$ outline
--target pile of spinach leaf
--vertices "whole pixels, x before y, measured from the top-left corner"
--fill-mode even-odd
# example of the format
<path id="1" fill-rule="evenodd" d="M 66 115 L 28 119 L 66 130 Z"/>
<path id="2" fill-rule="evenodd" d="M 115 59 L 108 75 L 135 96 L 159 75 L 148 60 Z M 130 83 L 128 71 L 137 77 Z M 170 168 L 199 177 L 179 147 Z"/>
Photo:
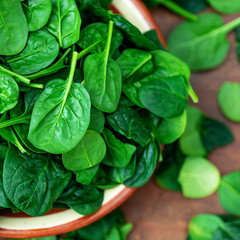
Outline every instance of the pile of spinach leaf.
<path id="1" fill-rule="evenodd" d="M 72 208 L 80 214 L 89 215 L 101 208 L 104 197 L 104 190 L 120 184 L 135 188 L 144 185 L 152 175 L 161 156 L 160 144 L 172 143 L 180 137 L 186 126 L 186 108 L 188 104 L 188 94 L 196 103 L 198 99 L 190 84 L 190 70 L 186 64 L 163 49 L 154 31 L 144 34 L 123 17 L 106 10 L 111 1 L 87 0 L 40 0 L 36 1 L 2 0 L 0 4 L 0 37 L 1 41 L 0 52 L 0 182 L 0 208 L 10 209 L 14 212 L 22 211 L 33 216 L 41 216 L 54 207 Z M 115 227 L 111 234 L 117 234 Z"/>

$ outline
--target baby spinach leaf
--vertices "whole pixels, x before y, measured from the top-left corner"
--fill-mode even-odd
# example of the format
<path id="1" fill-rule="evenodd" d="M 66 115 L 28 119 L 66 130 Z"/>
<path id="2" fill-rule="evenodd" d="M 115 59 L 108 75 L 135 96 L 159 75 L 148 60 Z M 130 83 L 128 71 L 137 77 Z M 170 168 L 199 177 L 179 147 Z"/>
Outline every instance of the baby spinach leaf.
<path id="1" fill-rule="evenodd" d="M 19 96 L 19 89 L 18 85 L 15 80 L 11 77 L 7 76 L 0 76 L 0 114 L 2 114 L 7 111 L 11 109 L 17 104 Z M 2 75 L 1 72 L 0 75 Z"/>
<path id="2" fill-rule="evenodd" d="M 7 61 L 13 71 L 20 74 L 29 74 L 34 73 L 45 68 L 51 64 L 56 58 L 59 52 L 59 45 L 56 40 L 51 34 L 44 30 L 38 30 L 40 31 L 30 33 L 27 44 L 23 51 L 16 55 L 7 58 Z"/>
<path id="3" fill-rule="evenodd" d="M 66 50 L 59 60 L 47 68 L 40 71 L 36 73 L 35 73 L 25 76 L 29 79 L 35 79 L 40 78 L 46 76 L 51 76 L 51 74 L 56 73 L 62 69 L 69 67 L 66 65 L 65 64 L 66 59 L 71 50 L 70 48 Z"/>
<path id="4" fill-rule="evenodd" d="M 204 146 L 207 151 L 210 152 L 217 147 L 224 146 L 232 142 L 233 142 L 234 138 L 229 128 L 228 128 L 222 123 L 214 119 L 213 119 L 206 117 L 205 117 L 202 124 L 202 130 L 201 135 Z"/>
<path id="5" fill-rule="evenodd" d="M 218 15 L 210 13 L 204 13 L 198 17 L 197 21 L 193 22 L 188 21 L 180 24 L 177 28 L 173 30 L 168 39 L 168 45 L 170 52 L 177 56 L 188 64 L 191 70 L 197 71 L 210 69 L 219 65 L 223 62 L 228 52 L 229 48 L 229 43 L 226 36 L 228 32 L 240 25 L 240 17 L 231 22 L 223 26 L 223 19 Z"/>
<path id="6" fill-rule="evenodd" d="M 47 24 L 48 21 L 52 10 L 52 5 L 51 0 L 25 0 L 22 4 L 24 12 L 28 22 L 28 27 L 29 31 L 36 31 L 38 30 Z"/>
<path id="7" fill-rule="evenodd" d="M 21 4 L 19 0 L 1 0 L 0 5 L 0 13 L 1 17 L 0 22 L 0 32 L 1 40 L 0 51 L 0 55 L 7 55 L 7 56 L 16 54 L 20 52 L 24 47 L 27 41 L 28 35 L 28 30 L 27 21 L 22 8 Z"/>
<path id="8" fill-rule="evenodd" d="M 235 215 L 240 216 L 239 204 L 240 198 L 240 171 L 236 171 L 226 175 L 222 178 L 220 186 L 218 190 L 218 197 L 221 205 L 224 210 L 230 213 Z"/>
<path id="9" fill-rule="evenodd" d="M 6 157 L 3 170 L 3 185 L 7 196 L 16 207 L 28 214 L 32 216 L 39 216 L 44 214 L 51 209 L 53 203 L 60 195 L 71 178 L 71 173 L 66 171 L 59 163 L 52 161 L 49 155 L 42 155 L 36 154 L 28 155 L 19 153 L 17 149 L 11 145 Z"/>
<path id="10" fill-rule="evenodd" d="M 77 60 L 77 52 L 74 51 L 71 66 L 70 73 L 67 81 L 60 79 L 56 79 L 49 82 L 35 103 L 33 110 L 28 137 L 31 143 L 38 148 L 56 154 L 64 153 L 69 151 L 77 145 L 84 135 L 88 127 L 90 120 L 90 99 L 87 91 L 81 84 L 73 82 L 73 78 Z"/>
<path id="11" fill-rule="evenodd" d="M 231 120 L 236 122 L 240 122 L 240 110 L 239 112 L 240 104 L 240 84 L 236 82 L 225 82 L 223 84 L 218 92 L 218 103 L 222 112 L 224 115 L 226 117 Z"/>
<path id="12" fill-rule="evenodd" d="M 151 112 L 160 117 L 169 118 L 175 117 L 181 114 L 187 106 L 188 102 L 187 98 L 188 94 L 185 86 L 185 82 L 184 78 L 180 76 L 178 77 L 165 78 L 160 79 L 155 75 L 151 75 L 142 80 L 142 85 L 139 91 L 139 97 L 141 104 Z"/>
<path id="13" fill-rule="evenodd" d="M 101 207 L 103 199 L 103 192 L 91 185 L 85 186 L 80 185 L 73 181 L 71 181 L 69 185 L 64 191 L 57 201 L 61 203 L 67 204 L 67 205 L 80 214 L 87 215 L 89 215 L 95 212 Z"/>
<path id="14" fill-rule="evenodd" d="M 190 12 L 195 13 L 196 13 L 205 9 L 208 5 L 207 0 L 172 0 L 175 2 L 180 6 Z"/>
<path id="15" fill-rule="evenodd" d="M 81 32 L 80 38 L 78 42 L 76 43 L 83 49 L 85 49 L 89 47 L 93 44 L 97 42 L 100 42 L 89 52 L 94 53 L 99 53 L 103 51 L 104 51 L 105 45 L 107 44 L 108 32 L 108 25 L 104 23 L 98 22 L 97 23 L 93 23 L 86 26 Z M 119 48 L 122 43 L 123 39 L 123 36 L 119 30 L 114 28 L 113 31 L 112 35 L 112 39 L 110 49 L 110 55 L 112 55 L 115 51 L 115 50 Z"/>
<path id="16" fill-rule="evenodd" d="M 183 133 L 185 129 L 187 121 L 187 115 L 185 110 L 182 114 L 173 118 L 167 118 L 161 119 L 155 116 L 152 116 L 152 122 L 153 132 L 159 143 L 165 144 L 169 144 L 177 140 Z"/>
<path id="17" fill-rule="evenodd" d="M 106 152 L 106 145 L 103 139 L 100 134 L 94 131 L 90 130 L 89 129 L 81 140 L 73 149 L 68 152 L 67 152 L 62 155 L 63 165 L 64 165 L 66 169 L 73 171 L 78 171 L 90 168 L 96 165 L 102 161 L 105 156 Z"/>
<path id="18" fill-rule="evenodd" d="M 90 119 L 90 123 L 88 129 L 89 130 L 93 130 L 99 133 L 100 135 L 102 131 L 103 131 L 105 123 L 105 118 L 102 112 L 97 109 L 93 107 L 91 107 Z"/>
<path id="19" fill-rule="evenodd" d="M 163 153 L 163 161 L 157 170 L 155 178 L 157 183 L 159 186 L 172 191 L 181 191 L 181 187 L 178 181 L 179 172 L 182 165 L 185 157 L 180 150 L 178 144 L 178 142 L 174 142 L 176 143 L 170 144 L 165 146 Z"/>
<path id="20" fill-rule="evenodd" d="M 119 107 L 117 111 L 116 112 L 112 114 L 107 116 L 108 121 L 112 128 L 116 131 L 123 135 L 128 139 L 132 139 L 143 146 L 145 146 L 150 140 L 151 139 L 150 130 L 147 125 L 143 118 L 140 117 L 138 113 L 134 110 L 128 107 Z"/>
<path id="21" fill-rule="evenodd" d="M 140 187 L 144 185 L 149 179 L 152 175 L 156 167 L 157 162 L 158 158 L 158 149 L 154 141 L 152 139 L 148 145 L 144 147 L 140 147 L 137 151 L 137 155 L 136 170 L 133 176 L 124 182 L 125 185 L 129 187 Z"/>
<path id="22" fill-rule="evenodd" d="M 187 157 L 185 160 L 184 164 L 182 166 L 180 171 L 178 180 L 182 188 L 183 194 L 185 197 L 190 198 L 202 198 L 210 195 L 217 190 L 218 187 L 220 183 L 220 174 L 218 169 L 211 163 L 206 159 L 202 157 Z"/>
<path id="23" fill-rule="evenodd" d="M 125 49 L 117 60 L 117 62 L 120 67 L 122 74 L 123 81 L 124 80 L 128 78 L 136 72 L 142 67 L 149 61 L 152 59 L 152 56 L 150 52 L 145 51 L 137 49 Z"/>
<path id="24" fill-rule="evenodd" d="M 52 5 L 53 9 L 47 26 L 48 31 L 55 36 L 58 40 L 61 48 L 65 49 L 66 48 L 67 48 L 78 41 L 79 37 L 81 22 L 80 14 L 76 5 L 75 0 L 52 0 Z"/>
<path id="25" fill-rule="evenodd" d="M 105 128 L 103 132 L 103 134 L 105 141 L 107 145 L 107 152 L 105 157 L 102 163 L 108 166 L 116 167 L 121 168 L 127 166 L 131 160 L 133 155 L 136 150 L 136 147 L 130 144 L 126 143 L 124 143 L 115 137 L 114 135 L 109 129 Z"/>
<path id="26" fill-rule="evenodd" d="M 156 30 L 157 29 L 153 29 L 151 30 L 150 30 L 144 33 L 144 36 L 151 40 L 152 41 L 157 45 L 160 50 L 166 50 L 165 45 L 161 42 L 159 38 L 158 33 Z"/>
<path id="27" fill-rule="evenodd" d="M 217 11 L 221 13 L 227 14 L 231 14 L 236 13 L 240 11 L 240 1 L 238 0 L 218 1 L 220 0 L 207 0 L 210 5 Z"/>
<path id="28" fill-rule="evenodd" d="M 218 228 L 224 228 L 224 223 L 221 219 L 220 217 L 214 215 L 206 214 L 202 214 L 195 216 L 189 223 L 189 233 L 193 240 L 212 240 L 215 233 Z"/>
<path id="29" fill-rule="evenodd" d="M 9 127 L 1 128 L 0 129 L 0 136 L 2 136 L 6 141 L 11 143 L 17 147 L 22 153 L 25 153 L 27 151 L 25 147 L 23 145 L 19 140 L 16 135 L 12 127 L 10 125 Z M 8 116 L 6 111 L 1 117 L 0 119 L 0 123 L 4 122 L 8 120 Z"/>
<path id="30" fill-rule="evenodd" d="M 139 48 L 149 50 L 154 50 L 158 49 L 158 46 L 153 42 L 143 35 L 137 27 L 132 24 L 127 20 L 123 17 L 121 15 L 115 14 L 100 7 L 95 4 L 90 2 L 88 5 L 87 10 L 90 15 L 93 15 L 102 21 L 105 22 L 113 21 L 115 26 L 121 30 L 122 30 L 126 37 Z"/>
<path id="31" fill-rule="evenodd" d="M 89 185 L 92 181 L 95 176 L 96 175 L 99 168 L 99 164 L 97 165 L 96 165 L 90 168 L 74 172 L 76 175 L 76 180 L 77 182 L 82 184 L 85 185 Z"/>
<path id="32" fill-rule="evenodd" d="M 134 175 L 136 170 L 136 163 L 137 157 L 135 153 L 131 161 L 127 166 L 118 168 L 119 167 L 107 167 L 107 169 L 105 169 L 106 173 L 108 177 L 111 182 L 115 182 L 120 184 L 124 184 L 125 180 L 126 181 Z"/>
<path id="33" fill-rule="evenodd" d="M 15 207 L 10 201 L 7 197 L 4 191 L 3 184 L 3 170 L 4 158 L 1 158 L 0 156 L 0 207 L 5 208 L 13 208 Z M 2 149 L 2 145 L 0 145 L 0 152 Z"/>
<path id="34" fill-rule="evenodd" d="M 107 42 L 105 48 L 103 52 L 89 55 L 86 59 L 84 63 L 84 78 L 85 76 L 84 84 L 89 93 L 91 100 L 92 105 L 98 109 L 104 112 L 114 112 L 117 108 L 121 93 L 122 85 L 121 71 L 117 63 L 109 57 L 109 54 L 111 43 L 113 27 L 113 22 L 109 22 L 109 29 Z"/>

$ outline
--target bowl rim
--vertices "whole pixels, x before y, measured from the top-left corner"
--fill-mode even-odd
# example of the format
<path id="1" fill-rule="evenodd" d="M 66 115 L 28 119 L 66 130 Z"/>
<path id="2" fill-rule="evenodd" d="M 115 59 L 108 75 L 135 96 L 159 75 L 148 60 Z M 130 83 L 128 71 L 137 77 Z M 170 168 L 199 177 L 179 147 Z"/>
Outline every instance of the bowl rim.
<path id="1" fill-rule="evenodd" d="M 135 188 L 124 187 L 116 196 L 105 204 L 96 212 L 92 214 L 61 225 L 51 227 L 47 228 L 31 229 L 26 230 L 12 229 L 0 228 L 0 237 L 5 238 L 36 238 L 62 234 L 79 229 L 88 225 L 100 219 L 114 210 L 127 200 L 136 190 Z M 150 29 L 155 29 L 162 44 L 166 47 L 166 43 L 162 34 L 156 22 L 150 12 L 141 0 L 127 0 L 135 5 L 139 12 L 144 18 L 148 24 Z M 116 6 L 114 6 L 114 1 L 111 9 L 116 12 L 119 13 L 119 12 Z M 116 2 L 121 0 L 115 0 Z"/>

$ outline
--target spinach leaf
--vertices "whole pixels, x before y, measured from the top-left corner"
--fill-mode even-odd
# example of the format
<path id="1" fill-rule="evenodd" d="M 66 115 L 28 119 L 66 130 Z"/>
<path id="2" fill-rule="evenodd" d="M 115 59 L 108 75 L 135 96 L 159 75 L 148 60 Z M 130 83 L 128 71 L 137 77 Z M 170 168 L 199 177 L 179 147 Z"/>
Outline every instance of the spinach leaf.
<path id="1" fill-rule="evenodd" d="M 23 51 L 16 55 L 7 58 L 7 61 L 13 71 L 20 74 L 30 74 L 36 72 L 45 68 L 51 64 L 56 58 L 59 52 L 59 45 L 56 40 L 51 34 L 44 30 L 38 30 L 40 31 L 30 33 L 27 44 Z"/>
<path id="2" fill-rule="evenodd" d="M 21 152 L 21 153 L 25 153 L 27 150 L 19 140 L 14 131 L 12 127 L 10 125 L 9 127 L 1 128 L 0 129 L 0 136 L 2 136 L 6 141 L 11 143 L 15 145 Z M 8 120 L 8 116 L 6 111 L 1 117 L 0 119 L 0 123 L 4 122 Z"/>
<path id="3" fill-rule="evenodd" d="M 119 107 L 117 111 L 116 112 L 112 114 L 107 116 L 108 121 L 112 128 L 116 131 L 123 135 L 128 139 L 132 139 L 136 142 L 144 146 L 151 140 L 150 130 L 147 125 L 143 118 L 141 118 L 139 114 L 134 110 L 128 107 Z"/>
<path id="4" fill-rule="evenodd" d="M 166 118 L 162 119 L 155 116 L 151 116 L 152 120 L 152 124 L 153 132 L 158 141 L 158 143 L 163 144 L 168 144 L 172 143 L 178 139 L 183 133 L 185 129 L 187 121 L 187 115 L 185 110 L 182 114 L 173 118 Z"/>
<path id="5" fill-rule="evenodd" d="M 152 56 L 150 52 L 145 51 L 137 49 L 125 49 L 117 60 L 117 62 L 120 67 L 122 74 L 123 81 L 124 80 L 128 78 L 135 73 L 141 68 L 149 61 L 152 59 Z M 153 68 L 154 67 L 150 67 L 151 71 Z M 147 70 L 143 71 L 144 72 Z"/>
<path id="6" fill-rule="evenodd" d="M 103 199 L 103 192 L 99 190 L 93 186 L 89 185 L 87 186 L 83 186 L 73 181 L 69 183 L 69 185 L 64 191 L 57 201 L 61 203 L 67 204 L 67 205 L 80 214 L 87 215 L 89 215 L 95 212 L 101 207 Z"/>
<path id="7" fill-rule="evenodd" d="M 221 13 L 227 14 L 231 14 L 236 13 L 240 11 L 240 1 L 238 0 L 218 1 L 220 0 L 207 0 L 212 7 L 217 11 Z"/>
<path id="8" fill-rule="evenodd" d="M 214 119 L 213 119 L 206 117 L 205 117 L 202 124 L 202 129 L 201 135 L 204 146 L 207 151 L 210 152 L 217 147 L 224 146 L 228 144 L 233 142 L 234 139 L 232 134 L 229 128 L 228 128 L 222 123 Z"/>
<path id="9" fill-rule="evenodd" d="M 229 48 L 229 43 L 226 37 L 227 33 L 234 29 L 236 27 L 240 25 L 240 17 L 231 22 L 223 26 L 223 19 L 218 15 L 210 13 L 204 13 L 199 16 L 197 21 L 193 22 L 184 22 L 180 24 L 177 28 L 173 30 L 168 39 L 168 45 L 170 52 L 177 56 L 188 64 L 191 70 L 197 71 L 210 69 L 219 65 L 223 62 L 228 52 Z M 178 40 L 176 43 L 176 38 Z"/>
<path id="10" fill-rule="evenodd" d="M 218 103 L 222 112 L 224 115 L 226 117 L 231 120 L 236 122 L 240 122 L 240 110 L 239 112 L 240 104 L 240 84 L 236 82 L 225 82 L 223 84 L 218 92 Z"/>
<path id="11" fill-rule="evenodd" d="M 33 145 L 40 149 L 56 154 L 64 153 L 69 151 L 77 145 L 84 135 L 88 127 L 90 120 L 90 98 L 85 88 L 81 84 L 73 82 L 73 78 L 77 60 L 77 52 L 74 52 L 73 55 L 69 77 L 66 81 L 60 79 L 56 79 L 49 82 L 37 100 L 34 106 L 31 120 L 28 138 Z"/>
<path id="12" fill-rule="evenodd" d="M 69 67 L 66 65 L 65 64 L 66 59 L 71 50 L 70 48 L 66 50 L 59 60 L 47 68 L 40 71 L 36 73 L 35 73 L 25 76 L 29 79 L 35 79 L 40 78 L 46 76 L 51 76 L 51 74 L 56 73 L 62 69 Z"/>
<path id="13" fill-rule="evenodd" d="M 15 207 L 10 201 L 7 197 L 4 191 L 3 186 L 3 168 L 4 158 L 1 158 L 0 156 L 0 207 L 5 208 L 13 208 Z M 0 151 L 4 150 L 2 149 L 2 145 L 0 145 Z M 6 152 L 5 153 L 6 155 Z"/>
<path id="14" fill-rule="evenodd" d="M 82 184 L 85 185 L 89 185 L 92 181 L 95 176 L 96 175 L 100 165 L 98 165 L 100 164 L 96 165 L 90 168 L 74 172 L 76 175 L 76 180 L 77 182 Z"/>
<path id="15" fill-rule="evenodd" d="M 240 199 L 240 190 L 239 192 L 240 187 L 239 182 L 240 184 L 239 178 L 240 180 L 240 171 L 235 171 L 233 172 L 228 174 L 223 177 L 222 178 L 220 186 L 218 190 L 218 197 L 221 205 L 223 209 L 230 213 L 235 215 L 240 216 L 240 211 L 238 207 L 238 206 Z"/>
<path id="16" fill-rule="evenodd" d="M 176 5 L 175 1 L 167 0 L 144 0 L 144 2 L 147 6 L 151 8 L 151 7 L 155 7 L 156 5 L 161 4 L 168 8 L 172 11 L 181 16 L 187 19 L 195 21 L 197 18 L 197 16 L 196 16 L 190 12 L 189 12 L 177 4 Z"/>
<path id="17" fill-rule="evenodd" d="M 103 51 L 104 51 L 105 45 L 107 44 L 108 32 L 108 25 L 100 22 L 96 22 L 98 23 L 93 23 L 86 26 L 81 32 L 80 38 L 78 42 L 76 43 L 83 49 L 85 49 L 97 42 L 100 42 L 89 52 L 94 53 L 99 53 Z M 123 40 L 123 36 L 119 30 L 114 28 L 113 31 L 112 35 L 112 39 L 110 49 L 110 55 L 112 55 L 115 51 L 117 49 L 121 46 Z"/>
<path id="18" fill-rule="evenodd" d="M 115 137 L 114 135 L 109 129 L 105 128 L 103 132 L 103 134 L 105 141 L 107 145 L 107 152 L 105 157 L 102 163 L 109 166 L 121 168 L 127 166 L 130 162 L 135 151 L 136 151 L 136 147 L 130 144 L 126 143 L 124 143 Z"/>
<path id="19" fill-rule="evenodd" d="M 184 196 L 188 198 L 202 198 L 210 195 L 214 192 L 216 191 L 219 186 L 220 182 L 220 174 L 218 169 L 211 163 L 206 159 L 202 157 L 186 157 L 185 161 L 180 170 L 179 176 L 178 180 L 181 186 L 183 193 Z"/>
<path id="20" fill-rule="evenodd" d="M 114 112 L 117 108 L 121 93 L 122 85 L 121 71 L 117 63 L 109 57 L 113 28 L 113 22 L 110 21 L 109 24 L 108 38 L 103 52 L 89 55 L 86 59 L 84 63 L 84 78 L 85 76 L 84 84 L 89 93 L 91 100 L 92 105 L 98 109 L 104 112 Z"/>
<path id="21" fill-rule="evenodd" d="M 113 21 L 115 26 L 121 30 L 122 30 L 126 37 L 139 48 L 149 50 L 154 50 L 158 49 L 158 46 L 153 42 L 143 35 L 137 27 L 132 24 L 127 20 L 123 17 L 121 15 L 115 14 L 100 7 L 95 4 L 90 2 L 87 7 L 87 10 L 89 14 L 94 16 L 101 20 L 101 21 L 106 22 Z"/>
<path id="22" fill-rule="evenodd" d="M 162 43 L 159 38 L 158 35 L 158 31 L 157 33 L 156 29 L 151 29 L 153 30 L 150 30 L 144 33 L 144 36 L 148 38 L 148 39 L 152 41 L 157 45 L 160 50 L 166 50 L 165 45 L 165 43 Z"/>
<path id="23" fill-rule="evenodd" d="M 104 159 L 106 152 L 106 145 L 103 139 L 100 134 L 94 131 L 90 130 L 89 129 L 81 140 L 73 149 L 68 152 L 64 153 L 62 156 L 63 164 L 66 169 L 73 171 L 78 171 L 86 169 L 93 167 L 99 163 Z"/>
<path id="24" fill-rule="evenodd" d="M 25 0 L 22 4 L 24 12 L 28 22 L 28 27 L 29 31 L 36 31 L 38 30 L 47 24 L 48 21 L 52 10 L 52 5 L 51 0 Z"/>
<path id="25" fill-rule="evenodd" d="M 183 154 L 180 150 L 178 144 L 178 142 L 174 142 L 176 143 L 170 144 L 165 146 L 163 153 L 163 161 L 157 170 L 155 178 L 158 185 L 166 189 L 173 191 L 181 191 L 181 186 L 178 181 L 178 178 L 181 167 L 184 161 L 185 156 Z"/>
<path id="26" fill-rule="evenodd" d="M 178 77 L 165 78 L 160 79 L 155 75 L 151 75 L 142 80 L 142 85 L 139 91 L 139 99 L 143 106 L 151 112 L 160 117 L 169 118 L 175 117 L 181 114 L 187 106 L 188 102 L 187 98 L 188 94 L 185 86 L 185 82 L 184 78 L 180 76 Z"/>
<path id="27" fill-rule="evenodd" d="M 190 221 L 189 226 L 189 233 L 193 240 L 212 240 L 215 233 L 218 228 L 224 228 L 224 223 L 221 219 L 220 217 L 214 215 L 206 214 L 201 214 L 196 216 Z"/>
<path id="28" fill-rule="evenodd" d="M 28 155 L 19 153 L 17 149 L 11 145 L 8 152 L 4 163 L 3 172 L 3 184 L 5 192 L 8 197 L 15 206 L 26 213 L 32 216 L 41 216 L 51 209 L 53 203 L 60 195 L 71 178 L 71 173 L 66 171 L 59 163 L 52 161 L 49 155 L 42 155 L 36 154 Z"/>
<path id="29" fill-rule="evenodd" d="M 2 114 L 7 111 L 11 109 L 17 104 L 19 96 L 19 89 L 18 85 L 15 80 L 11 77 L 7 76 L 0 76 L 0 114 Z M 0 75 L 2 75 L 1 72 Z"/>
<path id="30" fill-rule="evenodd" d="M 140 147 L 137 151 L 137 155 L 136 170 L 133 176 L 124 182 L 125 185 L 129 187 L 140 187 L 144 185 L 149 179 L 152 175 L 156 167 L 157 162 L 158 158 L 158 149 L 154 141 L 155 140 L 151 140 L 149 144 L 145 147 Z"/>
<path id="31" fill-rule="evenodd" d="M 79 37 L 81 22 L 80 14 L 76 5 L 75 0 L 52 0 L 52 5 L 53 9 L 48 23 L 47 26 L 48 31 L 52 34 L 58 39 L 60 46 L 60 47 L 64 49 L 67 48 L 78 41 Z"/>
<path id="32" fill-rule="evenodd" d="M 102 112 L 97 109 L 93 107 L 91 107 L 90 119 L 90 123 L 88 127 L 88 130 L 93 130 L 99 133 L 100 135 L 102 131 L 103 131 L 105 123 L 105 118 Z"/>
<path id="33" fill-rule="evenodd" d="M 24 47 L 27 41 L 28 35 L 28 30 L 27 21 L 22 8 L 21 4 L 19 0 L 1 0 L 0 5 L 0 13 L 1 17 L 0 22 L 0 32 L 1 40 L 0 51 L 0 55 L 7 55 L 7 56 L 16 54 L 20 52 Z"/>

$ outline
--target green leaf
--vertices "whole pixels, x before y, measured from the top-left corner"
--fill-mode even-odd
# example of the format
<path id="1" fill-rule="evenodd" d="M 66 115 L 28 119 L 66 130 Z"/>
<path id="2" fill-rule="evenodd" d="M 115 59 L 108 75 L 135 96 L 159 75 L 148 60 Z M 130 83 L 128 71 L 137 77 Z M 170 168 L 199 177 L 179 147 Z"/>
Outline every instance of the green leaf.
<path id="1" fill-rule="evenodd" d="M 236 50 L 238 61 L 239 63 L 240 61 L 240 27 L 237 27 L 236 30 Z"/>
<path id="2" fill-rule="evenodd" d="M 124 186 L 125 185 L 129 187 L 140 187 L 144 185 L 149 179 L 152 175 L 156 167 L 157 162 L 158 158 L 158 149 L 156 145 L 153 140 L 145 147 L 146 148 L 141 147 L 138 149 L 137 154 L 137 158 L 136 169 L 135 173 L 131 178 L 124 182 Z"/>
<path id="3" fill-rule="evenodd" d="M 187 97 L 188 95 L 185 85 L 185 81 L 183 77 L 179 76 L 178 77 L 164 78 L 161 79 L 155 75 L 151 75 L 142 80 L 142 85 L 139 91 L 139 98 L 141 103 L 145 107 L 151 112 L 160 117 L 169 118 L 175 117 L 182 114 L 188 103 Z"/>
<path id="4" fill-rule="evenodd" d="M 96 165 L 102 161 L 105 156 L 106 152 L 106 145 L 103 139 L 100 134 L 94 131 L 90 130 L 88 130 L 82 139 L 71 151 L 67 152 L 62 155 L 63 164 L 66 169 L 73 171 L 78 171 L 90 168 Z"/>
<path id="5" fill-rule="evenodd" d="M 201 214 L 196 216 L 190 221 L 189 226 L 189 233 L 193 240 L 212 240 L 215 233 L 218 228 L 223 228 L 224 226 L 224 222 L 218 216 L 207 214 Z"/>
<path id="6" fill-rule="evenodd" d="M 111 43 L 113 27 L 113 22 L 110 22 L 109 25 L 108 39 L 103 52 L 89 55 L 86 59 L 84 63 L 84 84 L 89 93 L 91 100 L 92 105 L 98 109 L 104 112 L 114 112 L 117 108 L 120 98 L 121 93 L 122 85 L 121 71 L 117 63 L 109 57 L 109 54 Z"/>
<path id="7" fill-rule="evenodd" d="M 209 3 L 214 9 L 215 10 L 221 13 L 227 14 L 231 14 L 236 13 L 240 11 L 240 1 L 238 0 L 218 1 L 220 0 L 207 0 Z"/>
<path id="8" fill-rule="evenodd" d="M 224 116 L 231 120 L 236 122 L 240 122 L 240 113 L 239 109 L 240 105 L 240 84 L 236 82 L 224 82 L 219 91 L 218 92 L 218 103 Z"/>
<path id="9" fill-rule="evenodd" d="M 81 32 L 80 38 L 77 44 L 83 49 L 85 49 L 89 47 L 93 44 L 100 41 L 100 43 L 95 46 L 90 52 L 93 53 L 99 53 L 103 51 L 104 51 L 105 45 L 107 44 L 108 32 L 108 25 L 104 23 L 100 22 L 96 22 L 98 23 L 93 23 L 86 26 Z M 123 40 L 123 36 L 120 31 L 114 28 L 113 31 L 113 35 L 110 50 L 110 55 L 112 55 L 115 51 L 115 50 L 119 48 L 122 43 Z"/>
<path id="10" fill-rule="evenodd" d="M 15 80 L 11 77 L 5 76 L 0 76 L 0 114 L 2 114 L 7 111 L 13 108 L 17 104 L 19 96 L 19 88 Z M 1 72 L 0 74 L 1 75 Z"/>
<path id="11" fill-rule="evenodd" d="M 218 15 L 210 13 L 204 13 L 198 17 L 197 21 L 193 22 L 189 21 L 181 23 L 177 28 L 173 30 L 168 39 L 168 46 L 171 53 L 172 53 L 184 61 L 189 65 L 190 69 L 195 71 L 211 69 L 219 65 L 223 62 L 227 55 L 229 48 L 229 43 L 226 36 L 228 32 L 232 30 L 236 27 L 240 25 L 240 18 L 237 19 L 223 26 L 223 19 Z"/>
<path id="12" fill-rule="evenodd" d="M 37 72 L 45 68 L 51 64 L 55 60 L 58 55 L 59 51 L 59 45 L 55 38 L 49 33 L 45 30 L 38 30 L 40 31 L 30 33 L 27 44 L 22 52 L 16 55 L 9 57 L 7 57 L 7 61 L 13 71 L 20 74 L 29 74 Z"/>
<path id="13" fill-rule="evenodd" d="M 47 24 L 48 21 L 52 10 L 52 5 L 51 0 L 25 0 L 22 4 L 24 12 L 28 22 L 28 25 L 29 31 L 34 31 L 38 30 Z"/>
<path id="14" fill-rule="evenodd" d="M 99 133 L 100 134 L 101 134 L 104 128 L 105 122 L 105 118 L 102 112 L 97 109 L 93 107 L 91 107 L 90 119 L 90 123 L 88 127 L 88 130 L 93 130 Z"/>
<path id="15" fill-rule="evenodd" d="M 54 154 L 58 154 L 67 152 L 74 148 L 77 145 L 84 135 L 88 127 L 90 120 L 90 100 L 89 95 L 85 88 L 81 84 L 73 82 L 74 71 L 76 66 L 77 54 L 75 51 L 71 65 L 70 73 L 67 81 L 60 79 L 56 79 L 48 82 L 44 90 L 39 97 L 34 105 L 28 137 L 32 144 L 38 148 Z"/>
<path id="16" fill-rule="evenodd" d="M 107 117 L 109 123 L 113 129 L 123 135 L 128 139 L 132 139 L 136 142 L 144 146 L 149 142 L 151 138 L 150 131 L 146 123 L 143 118 L 140 117 L 138 113 L 134 110 L 128 107 L 120 107 L 116 112 L 112 114 Z"/>
<path id="17" fill-rule="evenodd" d="M 19 0 L 1 0 L 0 5 L 0 13 L 1 17 L 0 22 L 0 32 L 1 40 L 0 51 L 0 55 L 6 55 L 8 56 L 16 54 L 20 52 L 24 47 L 27 41 L 28 35 L 28 30 L 27 21 L 22 8 L 21 4 Z M 11 6 L 11 8 L 8 7 Z"/>
<path id="18" fill-rule="evenodd" d="M 36 154 L 28 155 L 19 153 L 16 148 L 11 145 L 9 149 L 4 163 L 3 174 L 3 184 L 6 194 L 13 204 L 19 209 L 32 216 L 41 216 L 51 209 L 54 201 L 58 198 L 71 178 L 71 173 L 66 171 L 63 166 L 51 160 L 50 155 L 42 155 Z"/>
<path id="19" fill-rule="evenodd" d="M 82 184 L 85 185 L 89 185 L 92 181 L 95 176 L 96 175 L 100 165 L 98 165 L 100 164 L 96 165 L 90 168 L 74 172 L 76 175 L 76 180 L 77 182 Z"/>
<path id="20" fill-rule="evenodd" d="M 234 138 L 229 128 L 222 123 L 214 119 L 213 119 L 206 117 L 205 117 L 202 124 L 202 130 L 201 135 L 204 146 L 207 151 L 210 152 L 214 149 L 221 146 L 224 146 L 234 141 Z"/>
<path id="21" fill-rule="evenodd" d="M 105 157 L 102 163 L 109 166 L 121 168 L 127 166 L 130 162 L 135 151 L 136 151 L 136 147 L 130 144 L 126 143 L 124 143 L 115 137 L 114 135 L 109 129 L 105 128 L 103 132 L 103 134 L 105 141 L 107 145 L 107 152 Z"/>
<path id="22" fill-rule="evenodd" d="M 226 175 L 222 178 L 220 186 L 218 190 L 218 196 L 220 203 L 224 210 L 230 213 L 235 215 L 240 216 L 240 211 L 238 206 L 240 201 L 240 171 L 236 171 Z"/>
<path id="23" fill-rule="evenodd" d="M 202 157 L 187 157 L 185 160 L 184 164 L 182 166 L 180 171 L 178 180 L 181 185 L 183 191 L 183 195 L 188 198 L 201 198 L 206 197 L 210 195 L 217 190 L 218 187 L 220 183 L 220 174 L 218 169 L 211 163 L 206 159 Z"/>
<path id="24" fill-rule="evenodd" d="M 81 23 L 81 18 L 76 4 L 74 0 L 52 0 L 52 5 L 53 9 L 48 23 L 47 26 L 48 31 L 58 39 L 61 48 L 66 49 L 79 40 L 80 29 Z"/>

